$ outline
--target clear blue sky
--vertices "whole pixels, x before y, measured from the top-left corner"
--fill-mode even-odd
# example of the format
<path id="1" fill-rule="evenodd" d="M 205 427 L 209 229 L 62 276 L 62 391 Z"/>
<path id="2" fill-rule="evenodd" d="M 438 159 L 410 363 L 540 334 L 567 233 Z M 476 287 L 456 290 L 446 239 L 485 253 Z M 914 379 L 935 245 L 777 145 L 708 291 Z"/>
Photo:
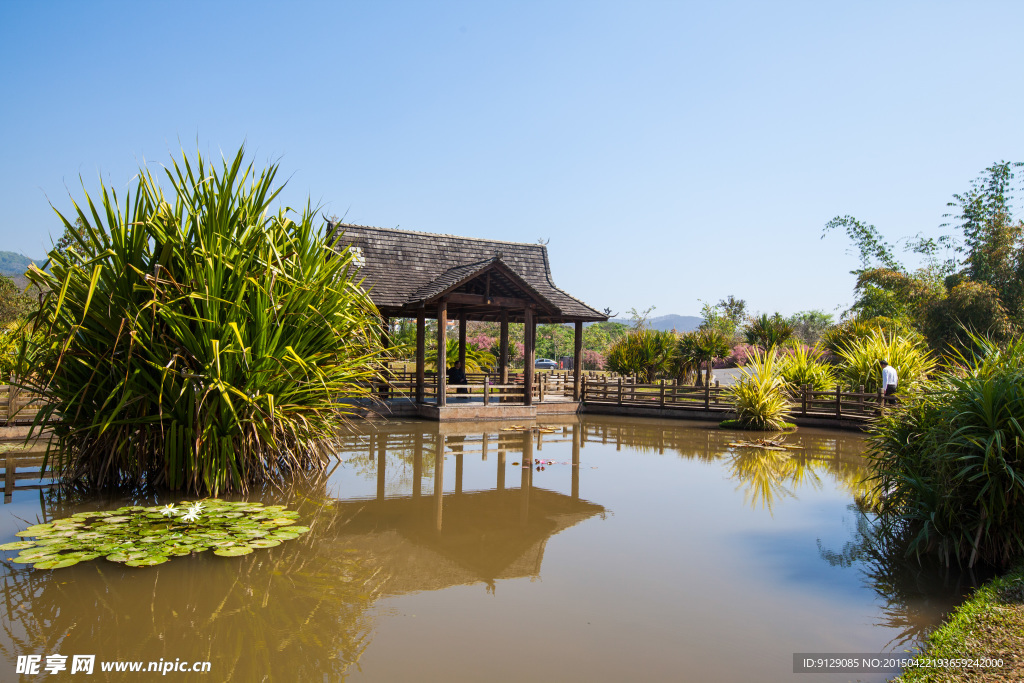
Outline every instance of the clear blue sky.
<path id="1" fill-rule="evenodd" d="M 998 160 L 1024 160 L 1021 75 L 1024 2 L 822 3 L 596 2 L 15 2 L 0 2 L 2 82 L 0 192 L 0 248 L 41 257 L 60 231 L 48 202 L 65 211 L 69 191 L 77 198 L 103 181 L 123 191 L 141 162 L 157 165 L 180 151 L 232 154 L 243 141 L 257 162 L 280 161 L 290 205 L 311 199 L 354 223 L 527 242 L 548 238 L 556 284 L 598 308 L 657 307 L 654 314 L 697 314 L 700 304 L 734 294 L 759 311 L 833 310 L 852 301 L 854 259 L 842 234 L 819 240 L 823 225 L 835 215 L 850 214 L 874 224 L 893 240 L 919 232 L 936 234 L 948 200 Z"/>

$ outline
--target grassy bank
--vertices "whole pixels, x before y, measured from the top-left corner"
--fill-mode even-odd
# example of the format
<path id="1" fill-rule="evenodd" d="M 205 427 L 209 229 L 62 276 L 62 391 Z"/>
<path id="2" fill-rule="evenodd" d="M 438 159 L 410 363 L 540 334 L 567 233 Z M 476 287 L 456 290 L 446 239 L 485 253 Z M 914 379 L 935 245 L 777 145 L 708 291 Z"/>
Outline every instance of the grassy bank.
<path id="1" fill-rule="evenodd" d="M 973 669 L 967 668 L 908 668 L 894 683 L 1012 681 L 1024 680 L 1024 566 L 990 582 L 981 588 L 966 602 L 955 610 L 941 627 L 930 636 L 924 651 L 917 659 L 922 662 L 931 659 L 964 658 L 1003 659 L 1002 668 Z"/>

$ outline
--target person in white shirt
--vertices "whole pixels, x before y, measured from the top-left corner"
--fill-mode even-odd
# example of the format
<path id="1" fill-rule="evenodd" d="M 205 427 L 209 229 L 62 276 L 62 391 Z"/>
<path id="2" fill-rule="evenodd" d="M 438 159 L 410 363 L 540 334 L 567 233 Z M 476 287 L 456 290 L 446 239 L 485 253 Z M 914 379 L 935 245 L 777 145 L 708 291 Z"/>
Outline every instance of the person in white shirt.
<path id="1" fill-rule="evenodd" d="M 897 389 L 898 378 L 896 370 L 888 364 L 886 360 L 880 360 L 880 364 L 882 372 L 882 382 L 883 392 L 885 396 L 891 396 L 895 394 Z"/>

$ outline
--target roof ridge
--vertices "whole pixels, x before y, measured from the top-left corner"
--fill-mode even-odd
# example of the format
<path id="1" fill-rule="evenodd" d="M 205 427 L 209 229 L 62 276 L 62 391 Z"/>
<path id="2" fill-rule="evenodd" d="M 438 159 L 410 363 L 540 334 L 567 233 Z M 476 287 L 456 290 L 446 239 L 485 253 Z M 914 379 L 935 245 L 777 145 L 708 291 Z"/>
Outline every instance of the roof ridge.
<path id="1" fill-rule="evenodd" d="M 546 246 L 541 244 L 517 242 L 506 240 L 463 236 L 446 233 L 433 233 L 395 228 L 386 228 L 374 226 L 355 224 L 337 223 L 334 227 L 336 231 L 340 228 L 350 227 L 355 228 L 362 228 L 392 232 L 437 237 L 448 237 L 463 240 L 497 243 L 537 248 L 541 249 L 546 253 Z"/>

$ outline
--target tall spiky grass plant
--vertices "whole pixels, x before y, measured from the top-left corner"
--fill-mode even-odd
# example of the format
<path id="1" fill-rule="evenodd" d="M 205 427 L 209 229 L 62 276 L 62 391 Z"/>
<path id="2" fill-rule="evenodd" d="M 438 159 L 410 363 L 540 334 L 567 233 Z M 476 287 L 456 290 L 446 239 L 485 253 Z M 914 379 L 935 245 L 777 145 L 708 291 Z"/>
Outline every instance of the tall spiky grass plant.
<path id="1" fill-rule="evenodd" d="M 283 185 L 275 185 L 276 165 L 257 171 L 241 151 L 218 164 L 184 158 L 164 170 L 166 194 L 153 174 L 141 168 L 135 189 L 122 199 L 103 185 L 97 202 L 87 193 L 71 218 L 58 214 L 68 228 L 77 217 L 84 226 L 66 252 L 51 251 L 49 272 L 33 268 L 28 277 L 48 294 L 30 322 L 44 340 L 22 348 L 20 385 L 45 397 L 36 427 L 52 426 L 56 438 L 47 457 L 46 468 L 63 479 L 95 486 L 151 484 L 208 493 L 243 491 L 253 482 L 277 481 L 284 473 L 322 468 L 327 451 L 324 440 L 334 435 L 347 411 L 339 399 L 366 396 L 381 353 L 376 309 L 357 282 L 351 253 L 335 254 L 310 205 L 293 221 L 291 210 L 269 211 Z"/>
<path id="2" fill-rule="evenodd" d="M 814 391 L 829 391 L 835 389 L 836 383 L 832 366 L 823 360 L 823 352 L 808 346 L 801 344 L 779 359 L 780 373 L 792 390 L 796 391 L 806 384 Z"/>
<path id="3" fill-rule="evenodd" d="M 787 427 L 786 419 L 791 411 L 792 407 L 786 382 L 781 373 L 781 365 L 775 351 L 764 351 L 754 348 L 751 352 L 747 363 L 742 370 L 738 382 L 730 387 L 730 392 L 735 402 L 739 426 L 747 429 L 768 431 L 781 430 Z"/>
<path id="4" fill-rule="evenodd" d="M 947 564 L 954 562 L 973 565 L 978 559 L 1004 567 L 1024 556 L 1024 341 L 1019 340 L 1002 349 L 987 340 L 973 336 L 974 354 L 957 357 L 957 362 L 872 427 L 869 456 L 874 474 L 874 496 L 883 523 L 882 530 L 892 537 L 909 538 L 908 554 L 936 554 Z"/>
<path id="5" fill-rule="evenodd" d="M 881 376 L 880 360 L 886 360 L 898 373 L 898 393 L 903 396 L 917 384 L 925 380 L 936 367 L 936 361 L 921 338 L 892 333 L 875 329 L 870 335 L 854 339 L 839 347 L 838 352 L 840 381 L 847 390 L 856 391 L 862 385 L 867 392 L 877 392 L 880 386 Z"/>

